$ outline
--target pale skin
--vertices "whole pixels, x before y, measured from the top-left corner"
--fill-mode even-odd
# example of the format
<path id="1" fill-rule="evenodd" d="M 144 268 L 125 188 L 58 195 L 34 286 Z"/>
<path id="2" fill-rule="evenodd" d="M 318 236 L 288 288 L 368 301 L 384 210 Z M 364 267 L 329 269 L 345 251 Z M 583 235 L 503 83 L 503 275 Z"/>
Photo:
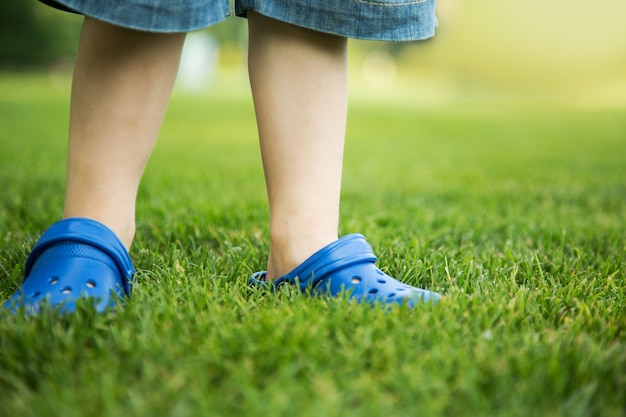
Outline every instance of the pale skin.
<path id="1" fill-rule="evenodd" d="M 273 279 L 289 272 L 315 252 L 338 238 L 339 206 L 347 105 L 347 41 L 343 38 L 290 25 L 253 13 L 249 13 L 249 73 L 255 107 L 270 210 L 270 254 L 267 265 L 267 279 Z M 127 247 L 131 246 L 135 232 L 135 204 L 140 180 L 157 138 L 173 86 L 185 34 L 158 34 L 128 30 L 86 18 L 80 40 L 73 81 L 70 123 L 67 187 L 63 217 L 85 217 L 99 221 L 113 230 Z"/>

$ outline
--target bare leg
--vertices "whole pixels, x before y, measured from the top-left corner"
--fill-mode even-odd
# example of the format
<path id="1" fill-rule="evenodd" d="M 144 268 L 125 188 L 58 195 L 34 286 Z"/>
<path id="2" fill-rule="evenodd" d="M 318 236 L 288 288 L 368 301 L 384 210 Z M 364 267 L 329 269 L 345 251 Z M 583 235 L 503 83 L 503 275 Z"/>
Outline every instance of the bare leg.
<path id="1" fill-rule="evenodd" d="M 274 279 L 290 271 L 312 254 L 338 237 L 339 207 L 343 153 L 347 111 L 347 43 L 346 39 L 305 29 L 277 21 L 255 13 L 249 13 L 250 44 L 249 48 L 249 71 L 256 112 L 269 201 L 271 246 L 266 278 Z"/>
<path id="2" fill-rule="evenodd" d="M 70 122 L 68 172 L 65 208 L 63 217 L 86 217 L 103 223 L 113 230 L 128 249 L 132 242 L 135 230 L 135 203 L 138 186 L 158 134 L 175 79 L 185 34 L 156 34 L 123 29 L 86 17 L 81 36 L 73 80 Z"/>

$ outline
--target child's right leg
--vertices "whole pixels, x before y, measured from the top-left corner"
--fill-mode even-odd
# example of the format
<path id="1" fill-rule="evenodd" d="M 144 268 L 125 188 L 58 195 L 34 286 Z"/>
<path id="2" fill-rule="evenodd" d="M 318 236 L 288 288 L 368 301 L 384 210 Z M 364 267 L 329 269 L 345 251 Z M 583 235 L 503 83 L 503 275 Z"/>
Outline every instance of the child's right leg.
<path id="1" fill-rule="evenodd" d="M 158 134 L 176 75 L 185 34 L 159 34 L 129 30 L 86 17 L 81 35 L 74 72 L 71 105 L 66 199 L 62 221 L 51 226 L 37 243 L 26 264 L 26 278 L 20 289 L 5 305 L 11 309 L 23 304 L 28 310 L 37 311 L 41 300 L 46 299 L 53 305 L 64 303 L 64 311 L 74 310 L 74 300 L 85 297 L 99 298 L 97 309 L 102 310 L 113 304 L 112 292 L 122 296 L 129 294 L 133 268 L 128 252 L 135 232 L 135 203 L 138 185 Z"/>
<path id="2" fill-rule="evenodd" d="M 70 118 L 69 151 L 66 198 L 63 218 L 84 217 L 99 221 L 114 231 L 128 249 L 131 244 L 135 229 L 135 203 L 138 185 L 158 134 L 174 82 L 185 34 L 158 34 L 125 29 L 86 17 L 81 35 L 74 72 Z"/>

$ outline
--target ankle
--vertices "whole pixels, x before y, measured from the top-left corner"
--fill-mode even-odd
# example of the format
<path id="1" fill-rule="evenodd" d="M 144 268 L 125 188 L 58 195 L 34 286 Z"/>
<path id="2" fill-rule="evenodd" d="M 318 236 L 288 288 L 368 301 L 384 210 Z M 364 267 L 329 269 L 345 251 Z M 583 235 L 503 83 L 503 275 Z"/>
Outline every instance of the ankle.
<path id="1" fill-rule="evenodd" d="M 332 242 L 336 241 L 338 237 L 336 233 L 313 233 L 309 234 L 302 234 L 294 238 L 271 236 L 270 256 L 268 260 L 267 269 L 266 280 L 272 280 L 288 273 L 294 269 L 316 252 Z"/>

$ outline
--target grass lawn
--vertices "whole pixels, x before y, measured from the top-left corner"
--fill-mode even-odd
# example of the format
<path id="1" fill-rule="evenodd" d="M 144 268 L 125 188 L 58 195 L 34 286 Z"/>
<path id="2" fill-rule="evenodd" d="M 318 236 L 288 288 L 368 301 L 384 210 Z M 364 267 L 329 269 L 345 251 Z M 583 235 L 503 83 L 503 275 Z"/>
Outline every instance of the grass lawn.
<path id="1" fill-rule="evenodd" d="M 132 255 L 138 272 L 132 301 L 118 311 L 96 316 L 86 305 L 70 316 L 43 314 L 31 318 L 0 313 L 0 416 L 582 416 L 626 416 L 626 118 L 624 109 L 582 109 L 475 103 L 415 107 L 404 101 L 378 103 L 356 99 L 351 104 L 344 178 L 341 234 L 363 232 L 376 250 L 381 268 L 405 282 L 441 292 L 445 297 L 438 305 L 388 311 L 329 299 L 312 299 L 290 290 L 264 296 L 247 288 L 248 275 L 264 267 L 268 239 L 266 202 L 252 106 L 247 94 L 175 95 L 140 192 L 137 236 Z M 61 215 L 69 92 L 38 76 L 0 76 L 0 295 L 3 300 L 18 287 L 26 255 L 43 230 Z"/>

